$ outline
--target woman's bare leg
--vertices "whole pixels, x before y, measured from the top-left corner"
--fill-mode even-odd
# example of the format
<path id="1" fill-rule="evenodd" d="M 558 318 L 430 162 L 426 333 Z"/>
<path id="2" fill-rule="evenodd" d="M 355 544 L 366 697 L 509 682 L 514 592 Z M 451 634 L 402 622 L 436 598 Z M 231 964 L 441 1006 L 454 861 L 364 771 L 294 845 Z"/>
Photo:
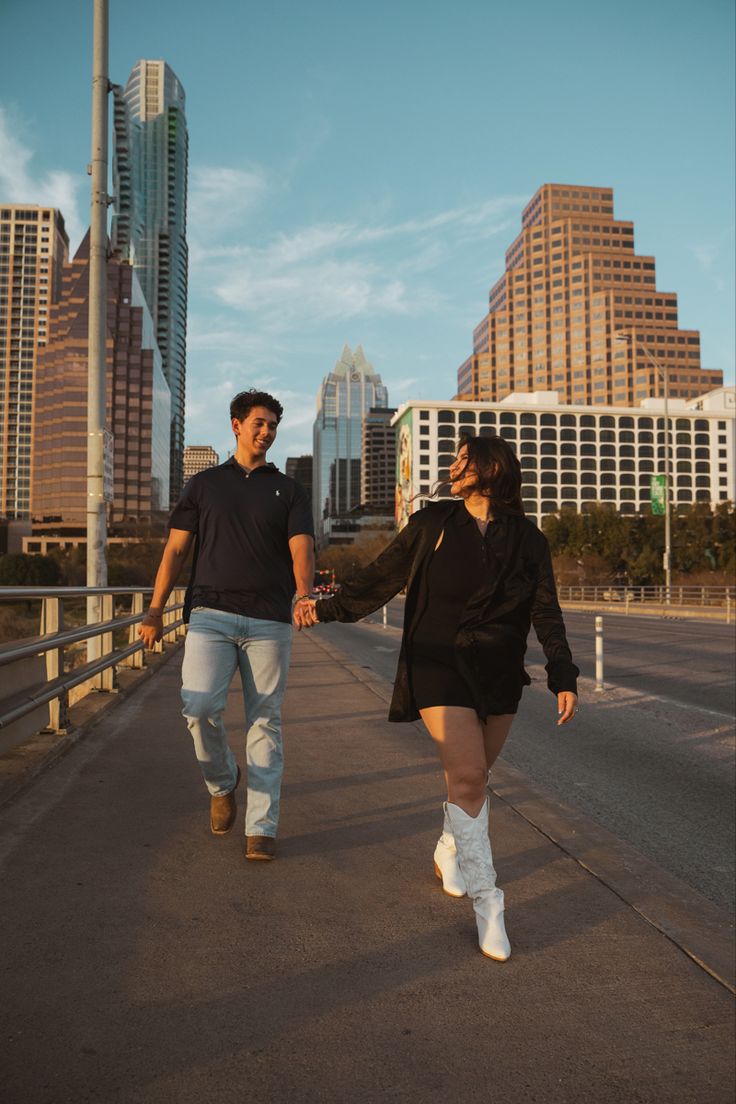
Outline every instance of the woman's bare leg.
<path id="1" fill-rule="evenodd" d="M 488 765 L 484 737 L 484 729 L 474 709 L 450 706 L 437 706 L 421 710 L 421 718 L 438 748 L 447 784 L 448 800 L 472 817 L 477 816 L 485 802 Z"/>
<path id="2" fill-rule="evenodd" d="M 487 770 L 491 769 L 502 749 L 516 715 L 511 713 L 503 715 L 493 715 L 488 717 L 482 726 Z"/>

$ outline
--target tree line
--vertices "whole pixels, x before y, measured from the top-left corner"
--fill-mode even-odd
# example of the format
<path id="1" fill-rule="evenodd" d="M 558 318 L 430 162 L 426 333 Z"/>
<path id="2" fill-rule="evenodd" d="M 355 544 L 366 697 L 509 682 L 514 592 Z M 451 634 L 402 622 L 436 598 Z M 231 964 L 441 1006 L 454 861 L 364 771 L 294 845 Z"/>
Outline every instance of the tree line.
<path id="1" fill-rule="evenodd" d="M 639 586 L 663 584 L 664 517 L 652 515 L 622 516 L 611 506 L 595 505 L 584 513 L 567 510 L 546 516 L 542 525 L 551 547 L 558 584 L 593 584 L 616 583 Z M 732 503 L 720 503 L 713 512 L 706 504 L 696 504 L 672 514 L 673 581 L 700 585 L 733 583 L 736 572 L 736 512 Z M 83 546 L 75 549 L 54 551 L 47 555 L 11 554 L 0 556 L 0 586 L 85 586 L 86 574 L 86 554 Z M 110 585 L 151 587 L 165 542 L 161 539 L 152 539 L 133 544 L 111 545 L 108 551 L 108 576 Z M 376 557 L 389 542 L 392 534 L 381 535 L 347 545 L 330 547 L 319 554 L 317 568 L 334 570 L 337 583 Z M 181 582 L 187 582 L 189 566 L 185 568 Z"/>

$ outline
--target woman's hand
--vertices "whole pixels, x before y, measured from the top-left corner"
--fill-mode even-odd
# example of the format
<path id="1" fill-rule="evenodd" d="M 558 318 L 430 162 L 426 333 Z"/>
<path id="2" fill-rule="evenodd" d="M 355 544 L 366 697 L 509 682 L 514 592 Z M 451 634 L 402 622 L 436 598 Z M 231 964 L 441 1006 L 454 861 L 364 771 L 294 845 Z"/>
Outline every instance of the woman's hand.
<path id="1" fill-rule="evenodd" d="M 293 614 L 293 622 L 298 631 L 304 628 L 308 628 L 318 623 L 318 618 L 316 612 L 316 601 L 310 598 L 304 597 L 295 602 Z"/>
<path id="2" fill-rule="evenodd" d="M 558 717 L 557 726 L 563 725 L 573 719 L 577 712 L 577 704 L 578 700 L 577 695 L 571 692 L 561 692 L 557 694 L 558 712 Z"/>

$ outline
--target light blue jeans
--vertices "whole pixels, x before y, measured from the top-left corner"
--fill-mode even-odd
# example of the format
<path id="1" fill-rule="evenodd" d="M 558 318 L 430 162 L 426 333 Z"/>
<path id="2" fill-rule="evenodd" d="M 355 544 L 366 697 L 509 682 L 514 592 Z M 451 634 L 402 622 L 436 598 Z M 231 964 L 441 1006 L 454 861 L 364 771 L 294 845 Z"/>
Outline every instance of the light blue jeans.
<path id="1" fill-rule="evenodd" d="M 191 614 L 182 671 L 183 714 L 193 738 L 195 750 L 210 796 L 229 794 L 236 784 L 237 764 L 227 738 L 223 718 L 230 685 L 236 670 L 240 670 L 246 718 L 247 805 L 245 823 L 245 835 L 275 836 L 277 832 L 283 764 L 281 725 L 281 706 L 286 683 L 292 640 L 291 624 L 247 617 L 204 607 L 196 607 Z"/>

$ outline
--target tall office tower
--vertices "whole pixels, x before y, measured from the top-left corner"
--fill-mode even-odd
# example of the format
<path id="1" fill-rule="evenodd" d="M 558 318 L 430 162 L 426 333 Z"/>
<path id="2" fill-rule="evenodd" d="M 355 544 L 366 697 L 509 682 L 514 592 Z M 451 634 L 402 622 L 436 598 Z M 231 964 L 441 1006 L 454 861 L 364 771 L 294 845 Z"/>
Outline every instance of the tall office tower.
<path id="1" fill-rule="evenodd" d="M 510 393 L 555 390 L 564 402 L 638 405 L 645 397 L 662 395 L 661 376 L 637 342 L 642 342 L 668 372 L 670 395 L 686 399 L 723 384 L 722 372 L 701 369 L 699 331 L 678 329 L 677 294 L 656 289 L 655 258 L 634 253 L 634 223 L 613 219 L 613 189 L 545 184 L 537 192 L 522 213 L 522 231 L 506 252 L 506 270 L 490 291 L 488 313 L 473 333 L 473 355 L 458 369 L 457 396 L 475 400 L 498 401 Z M 615 340 L 617 331 L 630 330 L 634 341 Z"/>
<path id="2" fill-rule="evenodd" d="M 178 498 L 183 484 L 188 257 L 186 233 L 188 146 L 184 88 L 165 61 L 140 60 L 134 67 L 124 89 L 114 89 L 114 144 L 113 177 L 115 204 L 112 226 L 112 248 L 123 259 L 133 263 L 153 319 L 164 371 L 171 393 L 171 467 L 170 490 L 172 502 Z"/>
<path id="3" fill-rule="evenodd" d="M 194 475 L 202 471 L 219 465 L 219 456 L 211 445 L 202 446 L 186 446 L 183 455 L 183 477 L 185 483 Z"/>
<path id="4" fill-rule="evenodd" d="M 68 256 L 68 240 L 62 215 L 57 209 L 37 206 L 1 205 L 0 213 L 0 405 L 0 516 L 13 521 L 30 518 L 31 450 L 33 426 L 33 407 L 37 354 L 46 345 L 49 311 L 59 295 L 62 267 Z"/>
<path id="5" fill-rule="evenodd" d="M 361 484 L 361 504 L 379 510 L 394 514 L 396 475 L 396 433 L 390 422 L 396 408 L 380 408 L 372 407 L 364 417 L 362 433 Z"/>
<path id="6" fill-rule="evenodd" d="M 313 442 L 313 506 L 316 538 L 319 545 L 324 533 L 324 519 L 346 513 L 361 503 L 360 466 L 363 420 L 371 407 L 388 407 L 387 389 L 366 359 L 361 345 L 353 352 L 347 344 L 332 372 L 327 375 L 317 396 L 317 415 L 314 425 Z"/>
<path id="7" fill-rule="evenodd" d="M 113 500 L 110 505 L 109 524 L 111 535 L 126 535 L 147 529 L 156 520 L 164 522 L 169 503 L 169 450 L 170 394 L 163 372 L 151 316 L 131 264 L 110 258 L 107 271 L 107 422 L 113 433 Z M 89 266 L 89 234 L 70 263 L 64 267 L 60 301 L 51 309 L 47 346 L 39 352 L 34 410 L 32 523 L 34 535 L 57 535 L 77 539 L 86 535 L 87 393 Z"/>
<path id="8" fill-rule="evenodd" d="M 285 468 L 285 474 L 294 479 L 305 489 L 310 500 L 312 496 L 313 470 L 313 459 L 311 455 L 302 455 L 298 457 L 291 457 L 287 458 Z"/>

